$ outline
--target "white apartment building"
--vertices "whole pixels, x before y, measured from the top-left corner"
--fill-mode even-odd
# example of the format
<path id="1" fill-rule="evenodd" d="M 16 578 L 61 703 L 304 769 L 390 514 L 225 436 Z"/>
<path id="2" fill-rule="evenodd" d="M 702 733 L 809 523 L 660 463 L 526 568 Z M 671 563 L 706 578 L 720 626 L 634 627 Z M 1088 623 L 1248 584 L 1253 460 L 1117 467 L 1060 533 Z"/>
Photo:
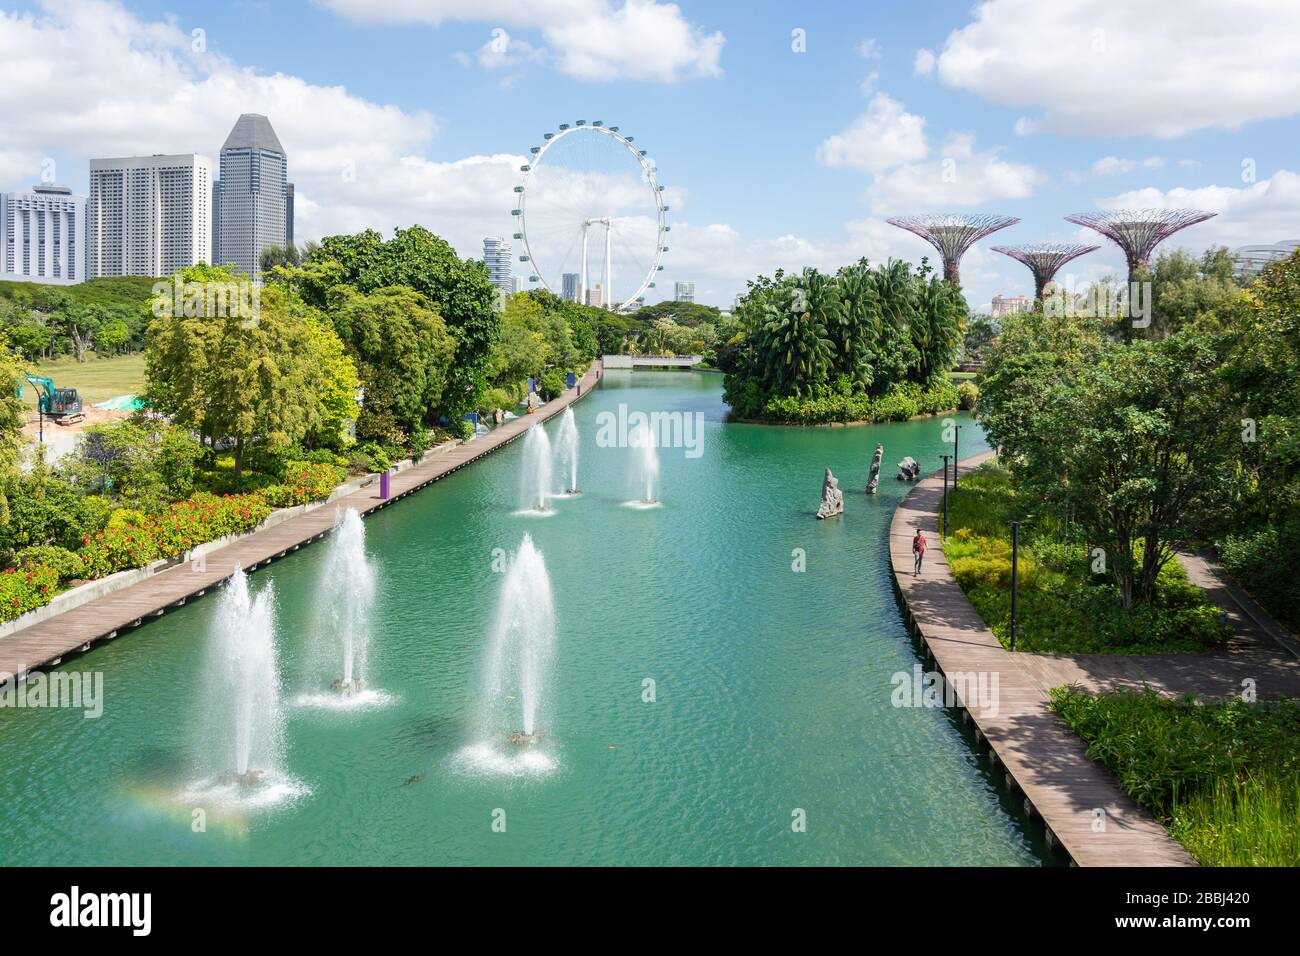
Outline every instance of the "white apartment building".
<path id="1" fill-rule="evenodd" d="M 200 154 L 94 159 L 90 160 L 90 194 L 86 206 L 86 276 L 90 278 L 129 275 L 165 277 L 180 269 L 211 260 L 211 204 L 214 161 Z"/>
<path id="2" fill-rule="evenodd" d="M 695 283 L 692 281 L 676 281 L 675 286 L 674 300 L 693 303 L 695 295 Z"/>
<path id="3" fill-rule="evenodd" d="M 483 241 L 484 259 L 489 275 L 489 281 L 508 295 L 513 294 L 515 288 L 512 276 L 512 244 L 501 237 L 485 237 Z"/>
<path id="4" fill-rule="evenodd" d="M 69 188 L 52 184 L 34 186 L 31 191 L 0 193 L 0 278 L 51 284 L 72 284 L 82 282 L 86 277 L 86 198 L 72 194 Z"/>

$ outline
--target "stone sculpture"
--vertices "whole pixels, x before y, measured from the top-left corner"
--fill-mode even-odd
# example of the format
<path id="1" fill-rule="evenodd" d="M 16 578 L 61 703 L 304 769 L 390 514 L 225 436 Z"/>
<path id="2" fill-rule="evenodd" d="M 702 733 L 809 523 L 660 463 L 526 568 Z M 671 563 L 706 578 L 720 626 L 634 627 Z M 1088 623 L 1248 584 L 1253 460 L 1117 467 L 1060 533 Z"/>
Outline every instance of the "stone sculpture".
<path id="1" fill-rule="evenodd" d="M 843 513 L 843 494 L 838 487 L 838 481 L 828 467 L 825 473 L 823 485 L 821 503 L 817 513 L 817 518 L 822 519 Z"/>
<path id="2" fill-rule="evenodd" d="M 866 489 L 867 494 L 875 494 L 877 490 L 880 469 L 883 456 L 883 444 L 878 443 L 875 449 L 871 465 L 869 478 Z"/>

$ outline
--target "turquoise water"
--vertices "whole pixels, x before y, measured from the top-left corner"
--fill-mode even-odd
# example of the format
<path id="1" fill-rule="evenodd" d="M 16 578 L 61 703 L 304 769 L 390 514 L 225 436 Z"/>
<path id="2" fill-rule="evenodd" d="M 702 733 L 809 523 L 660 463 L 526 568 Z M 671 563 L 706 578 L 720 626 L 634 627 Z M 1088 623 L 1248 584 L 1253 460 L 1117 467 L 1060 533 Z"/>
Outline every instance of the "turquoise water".
<path id="1" fill-rule="evenodd" d="M 314 607 L 326 547 L 315 544 L 252 575 L 253 591 L 274 587 L 286 722 L 284 766 L 294 792 L 263 807 L 228 804 L 192 793 L 194 752 L 206 740 L 199 701 L 216 600 L 200 599 L 67 664 L 105 675 L 105 714 L 90 721 L 72 710 L 0 710 L 0 864 L 1041 864 L 1046 858 L 946 712 L 892 707 L 890 676 L 919 662 L 890 591 L 886 550 L 887 523 L 904 488 L 890 467 L 906 453 L 935 468 L 943 444 L 939 419 L 841 430 L 725 424 L 719 377 L 702 373 L 613 373 L 575 408 L 581 435 L 580 497 L 556 501 L 551 518 L 517 515 L 522 441 L 366 519 L 367 546 L 380 574 L 368 682 L 389 700 L 368 710 L 331 711 L 294 704 L 300 694 L 321 690 L 311 668 Z M 526 530 L 533 535 L 550 571 L 559 626 L 555 666 L 544 709 L 546 740 L 530 756 L 545 767 L 525 773 L 507 745 L 496 765 L 476 759 L 483 661 L 500 575 L 493 570 L 493 549 L 514 550 Z M 706 424 L 699 458 L 663 448 L 659 509 L 630 508 L 629 449 L 596 447 L 597 415 L 623 403 L 640 410 L 702 412 Z M 843 518 L 815 521 L 823 469 L 839 475 L 847 504 Z M 884 441 L 886 469 L 875 499 L 861 494 L 875 442 Z M 981 449 L 973 426 L 962 429 L 963 453 Z M 806 572 L 792 571 L 795 548 L 806 554 Z M 655 701 L 643 702 L 645 679 L 654 680 Z M 800 810 L 807 830 L 791 829 Z"/>

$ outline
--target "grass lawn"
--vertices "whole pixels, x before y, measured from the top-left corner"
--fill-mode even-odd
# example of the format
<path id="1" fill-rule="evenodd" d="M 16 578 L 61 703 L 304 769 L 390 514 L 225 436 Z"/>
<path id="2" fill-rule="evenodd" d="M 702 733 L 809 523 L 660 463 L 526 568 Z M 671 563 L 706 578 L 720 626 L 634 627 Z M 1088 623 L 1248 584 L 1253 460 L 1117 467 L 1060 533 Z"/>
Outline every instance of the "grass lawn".
<path id="1" fill-rule="evenodd" d="M 946 376 L 953 382 L 969 381 L 976 378 L 978 373 L 974 372 L 949 371 Z"/>
<path id="2" fill-rule="evenodd" d="M 141 393 L 145 385 L 144 357 L 141 353 L 111 358 L 89 358 L 82 364 L 69 357 L 62 357 L 56 360 L 36 364 L 39 374 L 52 378 L 57 387 L 72 387 L 77 389 L 86 407 L 116 396 Z M 24 399 L 35 408 L 35 389 L 29 386 L 24 390 Z"/>
<path id="3" fill-rule="evenodd" d="M 1219 612 L 1202 590 L 1189 582 L 1181 565 L 1173 559 L 1160 572 L 1157 600 L 1152 604 L 1137 604 L 1126 612 L 1120 600 L 1118 588 L 1108 574 L 1093 574 L 1090 544 L 1078 538 L 1074 529 L 1060 526 L 1053 516 L 1017 494 L 1008 471 L 989 461 L 961 480 L 958 490 L 949 495 L 950 532 L 941 543 L 958 584 L 991 630 L 1006 647 L 1010 640 L 1010 520 L 1021 520 L 1020 552 L 1018 564 L 1018 650 L 1043 653 L 1126 653 L 1199 652 L 1226 641 L 1231 629 L 1219 621 Z"/>
<path id="4" fill-rule="evenodd" d="M 1284 699 L 1260 702 L 1171 700 L 1148 690 L 1091 695 L 1074 686 L 1053 689 L 1051 706 L 1088 745 L 1088 756 L 1104 765 L 1138 803 L 1153 813 L 1203 866 L 1300 866 L 1300 702 Z"/>

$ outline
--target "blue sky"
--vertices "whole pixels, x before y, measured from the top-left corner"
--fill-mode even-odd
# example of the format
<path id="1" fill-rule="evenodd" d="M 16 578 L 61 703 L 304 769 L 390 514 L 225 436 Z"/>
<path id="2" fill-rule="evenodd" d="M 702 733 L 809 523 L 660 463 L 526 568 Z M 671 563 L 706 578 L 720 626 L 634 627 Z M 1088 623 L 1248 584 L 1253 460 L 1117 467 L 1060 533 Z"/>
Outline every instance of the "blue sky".
<path id="1" fill-rule="evenodd" d="M 658 293 L 678 279 L 695 280 L 698 300 L 726 306 L 748 276 L 782 266 L 834 267 L 862 256 L 918 258 L 930 248 L 882 220 L 898 211 L 999 212 L 1023 219 L 967 256 L 962 279 L 971 305 L 1032 289 L 1024 267 L 987 250 L 988 244 L 1087 238 L 1060 216 L 1098 207 L 1194 205 L 1219 215 L 1171 241 L 1189 248 L 1300 238 L 1296 113 L 1300 111 L 1300 5 L 1284 0 L 1149 0 L 1119 5 L 1100 0 L 876 3 L 656 3 L 651 0 L 386 0 L 193 4 L 147 0 L 54 0 L 6 8 L 0 23 L 0 56 L 12 81 L 0 90 L 0 189 L 31 184 L 47 157 L 56 160 L 60 180 L 84 191 L 89 157 L 137 152 L 215 152 L 239 112 L 265 112 L 284 141 L 301 199 L 298 232 L 304 238 L 370 225 L 383 230 L 418 221 L 449 238 L 462 254 L 480 256 L 482 235 L 508 233 L 517 166 L 544 132 L 580 117 L 616 123 L 650 150 L 671 198 L 674 231 Z M 1105 247 L 1072 267 L 1081 282 L 1121 268 L 1118 252 Z"/>

